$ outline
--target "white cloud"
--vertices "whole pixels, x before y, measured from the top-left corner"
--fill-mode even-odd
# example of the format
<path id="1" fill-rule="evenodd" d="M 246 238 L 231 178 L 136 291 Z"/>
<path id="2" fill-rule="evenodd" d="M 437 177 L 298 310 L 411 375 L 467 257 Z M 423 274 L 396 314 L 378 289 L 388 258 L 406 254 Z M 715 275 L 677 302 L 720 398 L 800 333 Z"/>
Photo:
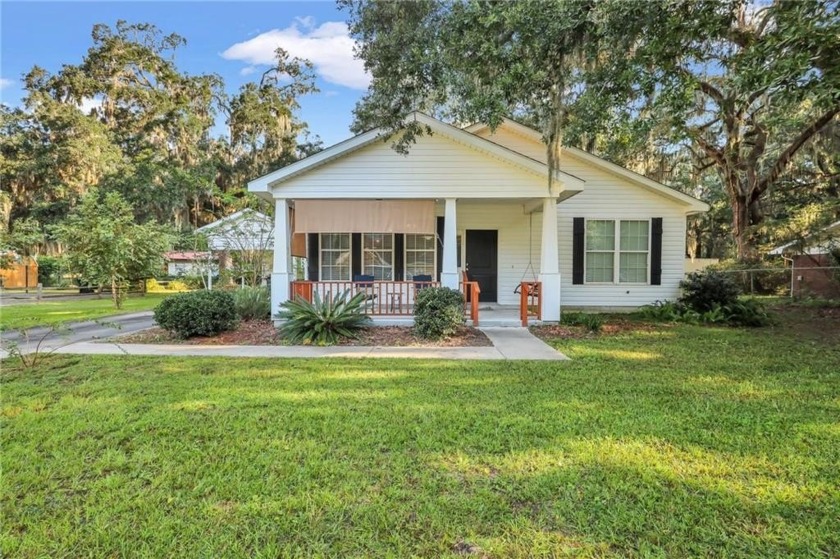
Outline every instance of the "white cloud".
<path id="1" fill-rule="evenodd" d="M 241 69 L 239 73 L 243 76 L 247 76 L 257 71 L 257 68 L 254 66 L 246 66 Z"/>
<path id="2" fill-rule="evenodd" d="M 220 55 L 225 59 L 243 61 L 250 65 L 271 65 L 274 61 L 274 53 L 277 47 L 282 47 L 293 56 L 310 60 L 315 66 L 317 72 L 325 81 L 355 89 L 363 90 L 367 88 L 370 78 L 365 72 L 363 62 L 354 58 L 353 53 L 354 42 L 350 37 L 346 24 L 342 22 L 326 22 L 315 28 L 314 17 L 297 18 L 295 23 L 284 29 L 274 29 L 260 34 L 248 40 L 232 45 Z"/>
<path id="3" fill-rule="evenodd" d="M 4 78 L 0 78 L 0 89 L 4 89 L 7 87 L 12 86 L 15 82 L 16 81 L 10 79 Z"/>

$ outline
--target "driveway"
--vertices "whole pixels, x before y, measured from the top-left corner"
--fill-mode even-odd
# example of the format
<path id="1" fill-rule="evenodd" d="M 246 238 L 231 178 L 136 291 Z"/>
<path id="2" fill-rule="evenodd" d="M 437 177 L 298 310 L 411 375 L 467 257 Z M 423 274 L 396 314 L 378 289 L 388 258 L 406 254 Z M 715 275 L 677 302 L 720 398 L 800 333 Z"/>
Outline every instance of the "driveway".
<path id="1" fill-rule="evenodd" d="M 34 351 L 40 342 L 40 351 L 47 351 L 79 342 L 89 342 L 108 338 L 121 334 L 125 334 L 147 329 L 155 326 L 152 310 L 134 313 L 103 317 L 97 320 L 71 323 L 61 326 L 57 331 L 47 327 L 37 327 L 29 329 L 25 336 L 17 331 L 12 331 L 0 333 L 3 348 L 0 352 L 0 356 L 5 357 L 10 344 L 16 344 L 22 352 L 27 353 Z"/>

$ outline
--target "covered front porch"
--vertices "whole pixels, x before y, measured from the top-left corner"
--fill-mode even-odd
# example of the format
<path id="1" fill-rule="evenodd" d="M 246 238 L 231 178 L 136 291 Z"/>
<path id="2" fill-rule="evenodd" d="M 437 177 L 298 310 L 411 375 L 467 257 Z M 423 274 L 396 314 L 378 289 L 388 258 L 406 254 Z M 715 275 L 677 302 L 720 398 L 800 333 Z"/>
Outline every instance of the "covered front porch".
<path id="1" fill-rule="evenodd" d="M 560 320 L 560 284 L 556 206 L 560 196 L 537 198 L 369 200 L 275 200 L 275 247 L 287 247 L 286 251 L 275 250 L 272 280 L 272 309 L 292 298 L 334 297 L 344 293 L 365 293 L 364 311 L 378 323 L 410 323 L 416 297 L 425 287 L 442 286 L 462 291 L 467 322 L 476 325 L 511 325 Z M 301 237 L 306 240 L 306 264 L 293 270 L 290 248 L 294 238 L 300 245 Z"/>

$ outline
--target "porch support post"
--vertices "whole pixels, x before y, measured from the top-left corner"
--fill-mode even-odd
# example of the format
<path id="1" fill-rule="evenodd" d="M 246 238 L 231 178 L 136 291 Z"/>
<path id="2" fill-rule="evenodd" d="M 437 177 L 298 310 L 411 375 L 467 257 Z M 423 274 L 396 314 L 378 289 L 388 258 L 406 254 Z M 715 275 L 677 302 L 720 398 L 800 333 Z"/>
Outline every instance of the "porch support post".
<path id="1" fill-rule="evenodd" d="M 457 290 L 459 285 L 459 279 L 457 267 L 457 246 L 456 199 L 448 197 L 445 201 L 444 226 L 443 251 L 443 259 L 441 273 L 441 282 L 442 286 Z"/>
<path id="2" fill-rule="evenodd" d="M 274 243 L 273 258 L 273 269 L 271 277 L 271 316 L 280 311 L 280 304 L 290 299 L 290 261 L 291 237 L 289 229 L 290 225 L 288 200 L 284 199 L 275 199 Z"/>
<path id="3" fill-rule="evenodd" d="M 560 292 L 561 288 L 559 268 L 557 215 L 556 200 L 552 198 L 544 198 L 543 206 L 540 271 L 539 278 L 542 283 L 541 297 L 542 301 L 542 320 L 546 322 L 558 322 L 560 318 Z"/>

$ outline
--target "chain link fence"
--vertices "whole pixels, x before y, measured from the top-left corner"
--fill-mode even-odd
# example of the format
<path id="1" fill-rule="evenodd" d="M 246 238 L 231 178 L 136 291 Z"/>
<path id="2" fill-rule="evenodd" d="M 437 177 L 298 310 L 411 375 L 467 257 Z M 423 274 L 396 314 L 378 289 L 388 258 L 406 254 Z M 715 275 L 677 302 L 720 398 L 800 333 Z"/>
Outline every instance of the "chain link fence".
<path id="1" fill-rule="evenodd" d="M 732 269 L 711 268 L 721 273 L 729 275 L 737 282 L 744 294 L 759 296 L 773 296 L 797 298 L 815 297 L 822 298 L 840 298 L 840 266 L 796 266 L 787 267 Z"/>

